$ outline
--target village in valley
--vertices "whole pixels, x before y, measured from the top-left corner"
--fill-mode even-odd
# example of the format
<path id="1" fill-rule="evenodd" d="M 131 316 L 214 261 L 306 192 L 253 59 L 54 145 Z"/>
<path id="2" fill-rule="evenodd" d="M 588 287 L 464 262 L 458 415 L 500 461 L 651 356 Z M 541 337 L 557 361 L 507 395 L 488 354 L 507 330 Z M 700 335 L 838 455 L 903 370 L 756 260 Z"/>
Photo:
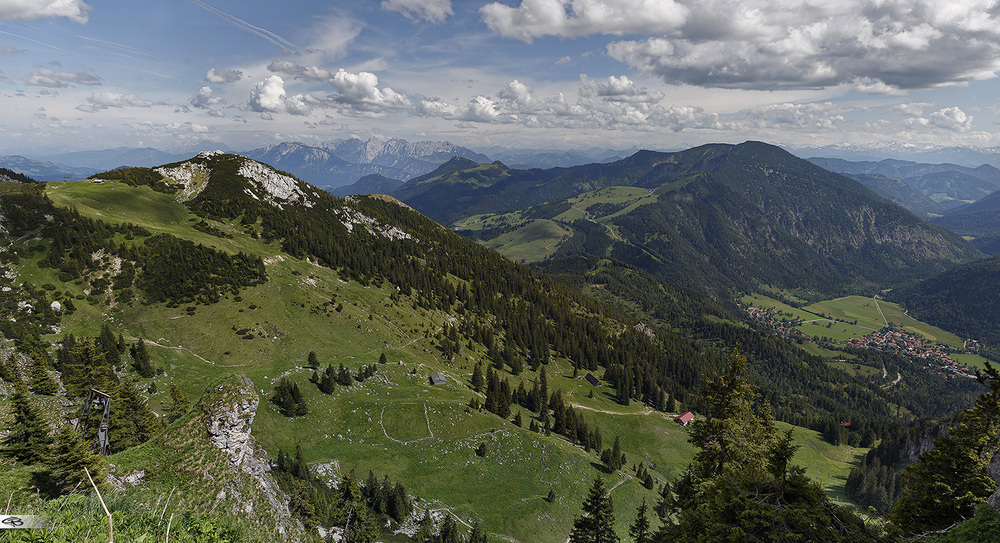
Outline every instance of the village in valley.
<path id="1" fill-rule="evenodd" d="M 807 342 L 829 346 L 837 346 L 860 349 L 871 349 L 905 356 L 915 362 L 925 364 L 930 371 L 949 377 L 958 377 L 975 378 L 975 369 L 953 359 L 949 353 L 953 350 L 945 345 L 932 342 L 917 334 L 904 330 L 901 325 L 891 322 L 881 329 L 873 330 L 864 336 L 839 339 L 807 334 L 800 329 L 804 321 L 799 318 L 789 320 L 789 315 L 774 307 L 748 305 L 745 308 L 749 315 L 759 324 L 774 331 L 777 336 L 789 341 L 800 343 Z M 817 314 L 818 320 L 832 322 L 839 321 Z M 848 324 L 856 325 L 857 321 Z"/>

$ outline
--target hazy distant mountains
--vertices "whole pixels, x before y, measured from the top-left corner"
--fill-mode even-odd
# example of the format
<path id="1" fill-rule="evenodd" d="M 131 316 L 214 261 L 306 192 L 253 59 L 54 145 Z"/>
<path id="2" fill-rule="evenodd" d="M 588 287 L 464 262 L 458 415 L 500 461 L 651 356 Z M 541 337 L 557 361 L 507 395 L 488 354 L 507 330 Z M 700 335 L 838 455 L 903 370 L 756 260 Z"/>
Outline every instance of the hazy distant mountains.
<path id="1" fill-rule="evenodd" d="M 335 196 L 344 197 L 351 195 L 384 194 L 390 194 L 399 188 L 404 182 L 400 180 L 388 178 L 378 174 L 370 174 L 351 184 L 327 190 Z"/>
<path id="2" fill-rule="evenodd" d="M 885 159 L 892 159 L 925 163 L 951 163 L 967 166 L 989 164 L 1000 168 L 1000 148 L 952 147 L 942 147 L 930 145 L 914 145 L 891 142 L 881 144 L 861 146 L 845 144 L 816 147 L 790 147 L 789 151 L 802 158 L 815 157 L 828 157 L 854 161 L 879 161 Z"/>
<path id="3" fill-rule="evenodd" d="M 411 142 L 400 139 L 373 138 L 366 140 L 355 138 L 333 140 L 316 146 L 295 142 L 283 142 L 241 153 L 246 156 L 272 165 L 320 187 L 343 195 L 391 191 L 395 184 L 382 181 L 373 184 L 374 178 L 355 187 L 345 188 L 365 177 L 374 175 L 386 180 L 405 181 L 428 173 L 454 157 L 463 157 L 481 163 L 499 160 L 520 169 L 563 167 L 619 160 L 634 153 L 637 149 L 622 151 L 596 147 L 577 150 L 488 148 L 485 154 L 448 142 L 423 141 Z M 0 157 L 0 165 L 42 181 L 59 181 L 84 178 L 94 173 L 129 166 L 147 167 L 186 160 L 202 151 L 231 151 L 225 144 L 208 141 L 194 145 L 188 151 L 168 152 L 153 148 L 121 148 L 80 151 L 30 157 L 16 156 Z"/>
<path id="4" fill-rule="evenodd" d="M 602 148 L 593 148 L 581 150 L 511 149 L 499 147 L 493 147 L 485 151 L 492 159 L 500 161 L 512 168 L 517 169 L 568 167 L 586 164 L 610 162 L 620 160 L 634 154 L 641 149 L 637 147 L 624 151 Z"/>
<path id="5" fill-rule="evenodd" d="M 328 190 L 351 184 L 365 176 L 378 175 L 391 179 L 406 180 L 432 171 L 456 155 L 478 161 L 489 161 L 488 157 L 466 148 L 446 142 L 422 142 L 412 143 L 399 139 L 384 140 L 375 137 L 366 141 L 354 138 L 336 140 L 316 147 L 298 143 L 285 142 L 249 151 L 245 155 L 292 174 L 303 180 Z"/>
<path id="6" fill-rule="evenodd" d="M 988 163 L 974 168 L 951 163 L 932 164 L 890 159 L 878 161 L 849 161 L 837 158 L 813 157 L 809 161 L 828 170 L 850 176 L 885 197 L 924 217 L 943 214 L 951 210 L 977 201 L 1000 189 L 1000 170 Z"/>
<path id="7" fill-rule="evenodd" d="M 63 165 L 45 161 L 34 160 L 18 155 L 0 157 L 0 168 L 5 168 L 39 181 L 58 181 L 83 179 L 101 170 L 92 168 L 63 166 Z"/>
<path id="8" fill-rule="evenodd" d="M 124 147 L 112 149 L 79 151 L 35 157 L 39 160 L 49 161 L 75 168 L 84 168 L 95 169 L 94 174 L 98 171 L 105 171 L 125 166 L 148 167 L 185 160 L 202 151 L 219 149 L 225 151 L 229 150 L 225 145 L 215 142 L 207 142 L 193 146 L 187 151 L 172 153 L 149 147 L 141 148 L 134 148 Z"/>

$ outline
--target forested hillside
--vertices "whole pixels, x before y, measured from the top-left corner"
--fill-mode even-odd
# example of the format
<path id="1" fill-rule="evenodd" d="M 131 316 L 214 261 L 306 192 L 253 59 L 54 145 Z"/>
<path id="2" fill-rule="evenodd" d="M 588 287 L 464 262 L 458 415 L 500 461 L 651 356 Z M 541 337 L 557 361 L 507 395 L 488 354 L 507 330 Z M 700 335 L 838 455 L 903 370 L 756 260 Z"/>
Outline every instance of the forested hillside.
<path id="1" fill-rule="evenodd" d="M 980 385 L 930 374 L 904 357 L 867 352 L 844 352 L 859 366 L 900 375 L 891 386 L 865 372 L 848 372 L 746 323 L 738 307 L 695 288 L 680 287 L 637 265 L 578 252 L 546 261 L 547 276 L 454 233 L 389 197 L 336 198 L 283 173 L 235 154 L 204 153 L 190 160 L 154 168 L 129 168 L 96 175 L 90 181 L 53 185 L 0 182 L 4 274 L 11 286 L 0 293 L 5 319 L 0 420 L 33 420 L 26 433 L 7 431 L 4 451 L 22 463 L 3 479 L 15 492 L 16 504 L 29 504 L 28 481 L 82 460 L 113 482 L 143 469 L 147 480 L 126 493 L 143 509 L 179 485 L 179 501 L 196 519 L 210 510 L 219 483 L 203 482 L 211 491 L 177 480 L 198 472 L 228 482 L 231 472 L 208 437 L 222 418 L 252 429 L 256 444 L 246 444 L 257 477 L 233 485 L 262 484 L 271 524 L 254 528 L 258 538 L 290 515 L 307 530 L 343 526 L 361 542 L 385 536 L 512 537 L 523 541 L 562 542 L 594 476 L 612 483 L 618 503 L 634 510 L 642 501 L 694 505 L 682 487 L 671 490 L 696 452 L 671 416 L 687 410 L 709 414 L 703 388 L 732 369 L 738 348 L 748 360 L 740 376 L 769 406 L 760 416 L 820 432 L 831 447 L 870 446 L 876 438 L 898 434 L 906 424 L 971 405 Z M 112 468 L 73 451 L 86 446 L 53 430 L 77 415 L 91 387 L 111 396 Z M 662 172 L 718 167 L 720 157 L 710 152 L 695 164 L 667 164 Z M 799 472 L 795 488 L 810 489 L 806 507 L 825 507 L 826 497 Z M 176 474 L 162 465 L 182 445 L 193 451 Z M 220 510 L 237 513 L 251 498 L 216 498 Z M 56 478 L 47 493 L 58 496 L 69 480 Z M 790 444 L 774 434 L 766 440 L 775 451 Z M 619 517 L 612 529 L 625 534 L 630 518 Z"/>

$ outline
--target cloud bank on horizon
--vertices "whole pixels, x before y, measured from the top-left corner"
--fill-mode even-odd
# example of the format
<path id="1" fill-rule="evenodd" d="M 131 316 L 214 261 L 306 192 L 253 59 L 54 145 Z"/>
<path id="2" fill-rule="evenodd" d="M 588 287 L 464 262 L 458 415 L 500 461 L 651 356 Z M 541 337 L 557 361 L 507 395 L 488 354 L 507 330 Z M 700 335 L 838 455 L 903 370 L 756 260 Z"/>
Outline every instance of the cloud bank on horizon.
<path id="1" fill-rule="evenodd" d="M 1000 7 L 997 0 L 569 0 L 384 0 L 337 7 L 318 0 L 305 0 L 290 7 L 225 0 L 190 0 L 149 9 L 120 0 L 92 4 L 79 0 L 0 0 L 0 88 L 9 112 L 1 122 L 0 152 L 147 145 L 178 149 L 212 140 L 238 149 L 289 140 L 315 143 L 350 135 L 452 140 L 465 145 L 671 147 L 714 141 L 766 140 L 785 145 L 867 144 L 888 141 L 917 144 L 999 146 Z"/>

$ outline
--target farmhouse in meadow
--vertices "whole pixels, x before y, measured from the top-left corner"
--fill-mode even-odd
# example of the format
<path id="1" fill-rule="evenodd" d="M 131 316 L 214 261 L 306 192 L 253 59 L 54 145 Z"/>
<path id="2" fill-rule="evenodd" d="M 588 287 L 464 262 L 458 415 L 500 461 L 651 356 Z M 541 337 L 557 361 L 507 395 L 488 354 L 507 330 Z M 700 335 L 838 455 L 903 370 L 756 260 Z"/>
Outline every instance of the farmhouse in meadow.
<path id="1" fill-rule="evenodd" d="M 683 426 L 687 426 L 691 422 L 693 421 L 694 417 L 693 412 L 685 412 L 674 419 L 675 421 Z"/>
<path id="2" fill-rule="evenodd" d="M 443 373 L 439 372 L 435 372 L 430 375 L 430 381 L 431 385 L 441 385 L 445 383 L 446 379 Z"/>

